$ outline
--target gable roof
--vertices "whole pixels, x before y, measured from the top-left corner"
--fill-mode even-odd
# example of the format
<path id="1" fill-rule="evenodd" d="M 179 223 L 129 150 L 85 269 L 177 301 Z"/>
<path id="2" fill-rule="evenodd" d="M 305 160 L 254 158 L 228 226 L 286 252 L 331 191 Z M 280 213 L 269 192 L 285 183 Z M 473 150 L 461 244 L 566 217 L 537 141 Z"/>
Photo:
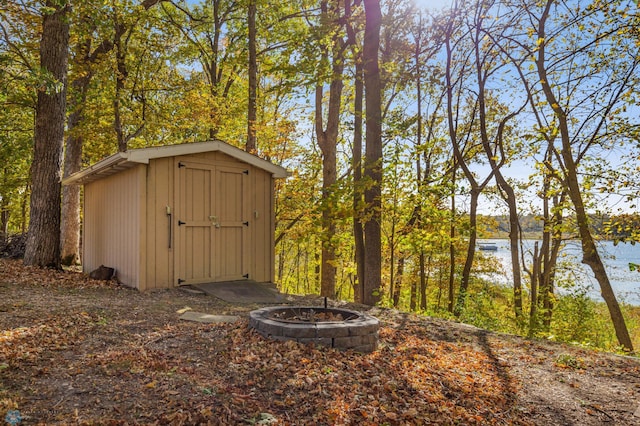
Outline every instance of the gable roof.
<path id="1" fill-rule="evenodd" d="M 288 172 L 282 167 L 221 141 L 211 141 L 135 149 L 117 153 L 63 179 L 62 185 L 86 184 L 133 167 L 138 164 L 148 164 L 151 159 L 219 151 L 231 157 L 271 173 L 274 178 L 284 178 L 288 176 Z"/>

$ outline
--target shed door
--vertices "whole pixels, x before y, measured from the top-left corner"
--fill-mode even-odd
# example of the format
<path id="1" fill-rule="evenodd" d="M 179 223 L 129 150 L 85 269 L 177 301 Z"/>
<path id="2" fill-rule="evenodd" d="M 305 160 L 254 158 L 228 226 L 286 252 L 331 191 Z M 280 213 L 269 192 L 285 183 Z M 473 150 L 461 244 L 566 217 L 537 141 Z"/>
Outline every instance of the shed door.
<path id="1" fill-rule="evenodd" d="M 248 236 L 249 224 L 247 216 L 247 170 L 240 168 L 191 162 L 182 160 L 177 162 L 176 193 L 176 221 L 176 269 L 179 284 L 185 284 L 233 280 L 248 278 L 247 274 L 249 263 Z"/>

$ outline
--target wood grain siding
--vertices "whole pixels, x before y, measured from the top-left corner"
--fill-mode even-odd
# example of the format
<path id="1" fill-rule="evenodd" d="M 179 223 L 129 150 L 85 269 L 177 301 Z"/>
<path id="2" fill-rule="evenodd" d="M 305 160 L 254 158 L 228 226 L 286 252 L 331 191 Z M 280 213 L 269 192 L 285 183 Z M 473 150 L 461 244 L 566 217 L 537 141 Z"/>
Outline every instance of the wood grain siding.
<path id="1" fill-rule="evenodd" d="M 254 175 L 252 181 L 252 194 L 253 206 L 252 210 L 253 230 L 252 234 L 253 242 L 251 249 L 253 250 L 252 256 L 254 260 L 252 267 L 251 275 L 256 281 L 269 282 L 273 280 L 272 250 L 273 240 L 271 222 L 272 216 L 271 193 L 271 175 L 263 170 L 253 169 Z"/>
<path id="2" fill-rule="evenodd" d="M 269 207 L 269 222 L 265 225 L 269 234 L 267 240 L 269 246 L 265 248 L 265 257 L 267 260 L 269 271 L 269 276 L 268 281 L 275 283 L 275 226 L 276 222 L 275 211 L 275 179 L 269 174 L 268 187 L 269 185 L 269 191 L 265 191 L 265 194 L 268 194 L 267 204 Z"/>
<path id="3" fill-rule="evenodd" d="M 146 272 L 146 279 L 141 284 L 141 288 L 148 289 L 170 288 L 174 285 L 174 272 L 173 257 L 175 241 L 174 240 L 175 232 L 173 228 L 175 226 L 173 181 L 174 177 L 174 162 L 173 157 L 151 160 L 147 170 L 147 190 L 146 229 L 144 234 L 146 245 L 146 259 L 144 263 Z M 170 214 L 167 214 L 167 206 L 170 210 Z"/>
<path id="4" fill-rule="evenodd" d="M 140 165 L 130 169 L 90 183 L 85 186 L 85 216 L 83 239 L 84 255 L 83 270 L 88 273 L 101 265 L 115 267 L 118 278 L 123 284 L 134 287 L 139 287 L 140 282 L 140 247 L 141 205 L 144 201 L 145 195 L 142 189 L 144 184 L 139 181 L 144 175 L 144 165 Z"/>
<path id="5" fill-rule="evenodd" d="M 242 279 L 245 274 L 249 273 L 249 264 L 252 263 L 245 251 L 250 249 L 249 244 L 251 228 L 248 216 L 248 210 L 249 204 L 247 195 L 247 181 L 250 174 L 245 167 L 235 167 L 217 166 L 214 183 L 214 210 L 220 227 L 213 229 L 218 234 L 214 240 L 218 245 L 214 252 L 214 259 L 216 263 L 216 280 L 227 280 Z"/>

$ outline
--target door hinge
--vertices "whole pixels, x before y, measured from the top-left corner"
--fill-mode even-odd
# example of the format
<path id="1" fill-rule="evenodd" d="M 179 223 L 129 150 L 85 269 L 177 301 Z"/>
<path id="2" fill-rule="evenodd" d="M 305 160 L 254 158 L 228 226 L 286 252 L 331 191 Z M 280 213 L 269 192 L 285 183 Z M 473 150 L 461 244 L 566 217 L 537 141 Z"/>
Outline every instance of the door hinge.
<path id="1" fill-rule="evenodd" d="M 187 223 L 180 220 L 178 220 L 178 225 L 180 226 L 185 224 Z"/>
<path id="2" fill-rule="evenodd" d="M 184 282 L 186 281 L 184 280 L 179 278 L 177 281 L 178 281 L 178 285 L 180 285 Z"/>
<path id="3" fill-rule="evenodd" d="M 184 163 L 180 162 L 178 162 L 178 168 L 186 167 L 186 165 Z"/>
<path id="4" fill-rule="evenodd" d="M 249 222 L 247 221 L 242 223 L 244 224 L 242 225 L 249 226 Z"/>
<path id="5" fill-rule="evenodd" d="M 249 274 L 247 274 L 249 273 L 245 274 L 244 273 L 243 278 L 248 279 L 249 279 Z"/>
<path id="6" fill-rule="evenodd" d="M 244 170 L 243 173 L 247 175 L 249 175 L 249 170 Z"/>

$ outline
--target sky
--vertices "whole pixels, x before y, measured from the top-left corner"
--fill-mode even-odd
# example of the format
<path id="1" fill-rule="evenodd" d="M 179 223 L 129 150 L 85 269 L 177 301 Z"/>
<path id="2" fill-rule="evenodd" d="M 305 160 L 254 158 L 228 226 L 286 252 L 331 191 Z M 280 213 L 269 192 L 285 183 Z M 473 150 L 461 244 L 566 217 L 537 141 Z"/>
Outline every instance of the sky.
<path id="1" fill-rule="evenodd" d="M 413 0 L 416 5 L 422 8 L 426 8 L 438 10 L 450 6 L 453 0 Z"/>

